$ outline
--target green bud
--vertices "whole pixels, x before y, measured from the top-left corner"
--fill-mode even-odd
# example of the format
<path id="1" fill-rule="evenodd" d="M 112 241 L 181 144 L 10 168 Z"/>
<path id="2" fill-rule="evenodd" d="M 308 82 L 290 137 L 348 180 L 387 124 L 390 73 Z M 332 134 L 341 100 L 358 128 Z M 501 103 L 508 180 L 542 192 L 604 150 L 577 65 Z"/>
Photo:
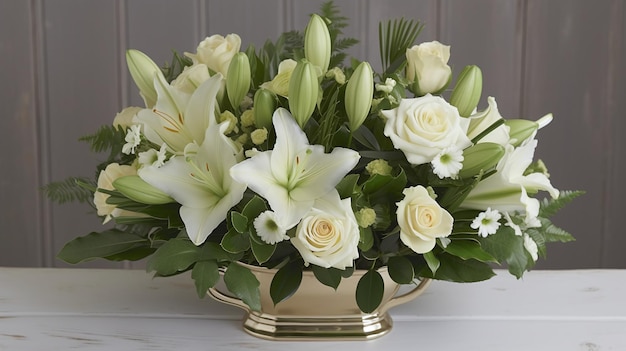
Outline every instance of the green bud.
<path id="1" fill-rule="evenodd" d="M 475 176 L 482 170 L 488 170 L 497 165 L 497 164 L 504 155 L 505 151 L 504 147 L 495 143 L 486 142 L 482 143 L 476 144 L 464 150 L 463 155 L 464 159 L 462 163 L 463 167 L 459 173 L 459 178 L 467 178 Z"/>
<path id="2" fill-rule="evenodd" d="M 477 106 L 481 96 L 482 90 L 482 73 L 479 67 L 474 65 L 470 65 L 465 67 L 459 76 L 458 80 L 450 98 L 450 104 L 458 108 L 460 116 L 465 117 L 469 117 Z"/>
<path id="3" fill-rule="evenodd" d="M 345 93 L 345 107 L 349 123 L 349 127 L 351 131 L 355 131 L 363 123 L 370 111 L 372 102 L 374 87 L 372 67 L 366 62 L 362 62 L 357 67 L 347 83 Z"/>
<path id="4" fill-rule="evenodd" d="M 306 59 L 321 70 L 321 74 L 324 74 L 327 70 L 329 65 L 331 54 L 331 39 L 327 25 L 323 18 L 316 14 L 313 13 L 305 31 L 304 44 L 304 51 Z"/>
<path id="5" fill-rule="evenodd" d="M 275 108 L 275 95 L 270 91 L 266 89 L 261 88 L 255 93 L 254 97 L 253 110 L 255 122 L 255 125 L 260 128 L 264 128 L 268 129 L 271 128 L 272 122 L 272 118 Z"/>
<path id="6" fill-rule="evenodd" d="M 533 121 L 521 119 L 510 119 L 505 121 L 505 125 L 510 128 L 509 134 L 513 146 L 517 147 L 525 140 L 529 137 L 538 129 L 539 125 L 538 123 Z"/>
<path id="7" fill-rule="evenodd" d="M 134 201 L 145 204 L 152 205 L 165 204 L 175 202 L 172 198 L 160 190 L 152 186 L 136 175 L 122 176 L 113 182 L 113 187 L 125 196 Z"/>
<path id="8" fill-rule="evenodd" d="M 319 85 L 314 66 L 309 62 L 305 60 L 301 60 L 297 64 L 291 76 L 289 86 L 289 108 L 292 115 L 299 124 L 302 129 L 305 126 L 312 114 L 316 106 L 319 92 Z"/>
<path id="9" fill-rule="evenodd" d="M 154 87 L 154 80 L 155 74 L 163 75 L 158 65 L 145 54 L 143 52 L 132 49 L 126 51 L 126 58 L 127 64 L 130 74 L 139 90 L 142 97 L 147 107 L 152 108 L 156 103 L 157 97 L 157 93 Z"/>
<path id="10" fill-rule="evenodd" d="M 229 65 L 226 81 L 226 89 L 229 100 L 232 107 L 237 110 L 244 97 L 249 92 L 251 81 L 251 73 L 250 64 L 247 55 L 242 52 L 238 52 L 233 57 Z"/>
<path id="11" fill-rule="evenodd" d="M 366 228 L 372 225 L 376 222 L 376 214 L 375 210 L 371 208 L 366 207 L 361 209 L 355 213 L 355 217 L 357 221 L 357 224 L 362 228 Z"/>

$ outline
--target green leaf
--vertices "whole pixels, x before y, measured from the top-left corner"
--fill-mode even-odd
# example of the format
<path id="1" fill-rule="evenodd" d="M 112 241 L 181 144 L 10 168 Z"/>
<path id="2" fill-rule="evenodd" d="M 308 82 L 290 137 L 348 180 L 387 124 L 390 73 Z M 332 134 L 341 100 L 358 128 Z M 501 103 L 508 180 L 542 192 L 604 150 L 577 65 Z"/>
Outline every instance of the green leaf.
<path id="1" fill-rule="evenodd" d="M 249 221 L 253 221 L 256 218 L 263 212 L 267 210 L 267 206 L 262 198 L 256 195 L 244 206 L 244 208 L 241 215 L 245 216 Z"/>
<path id="2" fill-rule="evenodd" d="M 429 275 L 429 270 L 423 270 L 420 275 L 437 279 L 455 282 L 475 282 L 487 280 L 495 275 L 489 264 L 472 259 L 464 260 L 456 256 L 451 255 L 444 252 L 438 255 L 441 264 L 435 275 Z"/>
<path id="3" fill-rule="evenodd" d="M 202 258 L 202 249 L 196 246 L 187 238 L 175 238 L 164 243 L 149 259 L 147 263 L 147 271 L 154 271 L 158 274 L 167 276 L 187 270 L 191 265 Z"/>
<path id="4" fill-rule="evenodd" d="M 434 254 L 431 250 L 430 252 L 424 253 L 423 256 L 428 266 L 432 273 L 432 274 L 436 274 L 437 271 L 440 267 L 441 262 L 440 261 Z"/>
<path id="5" fill-rule="evenodd" d="M 218 282 L 219 278 L 219 271 L 218 267 L 217 262 L 213 260 L 207 261 L 197 261 L 192 270 L 191 276 L 195 283 L 197 293 L 200 298 L 202 298 L 207 295 L 207 290 L 212 287 Z"/>
<path id="6" fill-rule="evenodd" d="M 362 276 L 357 285 L 356 296 L 357 304 L 361 310 L 366 313 L 370 313 L 376 310 L 382 301 L 384 290 L 384 282 L 382 277 L 378 271 L 374 270 L 370 270 Z"/>
<path id="7" fill-rule="evenodd" d="M 231 222 L 233 226 L 233 227 L 238 233 L 242 234 L 246 232 L 248 228 L 248 218 L 240 213 L 232 210 L 231 215 Z"/>
<path id="8" fill-rule="evenodd" d="M 345 198 L 351 197 L 353 193 L 359 179 L 359 174 L 351 174 L 344 177 L 336 186 L 336 188 L 339 194 L 340 198 L 344 199 Z"/>
<path id="9" fill-rule="evenodd" d="M 144 237 L 135 234 L 127 233 L 116 229 L 113 229 L 101 232 L 93 232 L 85 236 L 76 238 L 68 242 L 60 251 L 56 257 L 68 263 L 74 264 L 92 259 L 112 256 L 143 246 L 149 246 L 149 241 Z"/>
<path id="10" fill-rule="evenodd" d="M 246 251 L 250 248 L 250 240 L 248 235 L 240 233 L 236 230 L 232 228 L 223 236 L 221 243 L 222 248 L 228 252 L 233 253 L 238 253 Z"/>
<path id="11" fill-rule="evenodd" d="M 260 283 L 254 275 L 249 269 L 233 261 L 227 268 L 224 274 L 224 281 L 228 290 L 240 299 L 254 311 L 261 311 L 260 293 L 259 290 Z"/>
<path id="12" fill-rule="evenodd" d="M 104 259 L 112 261 L 135 261 L 140 260 L 152 254 L 156 251 L 156 248 L 145 246 L 140 246 L 120 253 L 104 257 Z"/>
<path id="13" fill-rule="evenodd" d="M 406 51 L 415 41 L 424 26 L 419 23 L 402 18 L 398 20 L 388 21 L 379 23 L 379 46 L 381 59 L 384 75 L 389 75 L 394 73 L 400 69 L 405 59 Z"/>
<path id="14" fill-rule="evenodd" d="M 539 217 L 551 217 L 556 214 L 556 212 L 569 203 L 575 198 L 584 194 L 584 191 L 570 191 L 566 190 L 560 192 L 558 199 L 545 199 L 544 198 L 540 205 Z"/>
<path id="15" fill-rule="evenodd" d="M 335 268 L 326 268 L 320 267 L 316 265 L 310 265 L 311 268 L 316 278 L 319 282 L 336 290 L 340 283 L 342 278 L 342 270 Z"/>
<path id="16" fill-rule="evenodd" d="M 291 296 L 299 288 L 302 278 L 302 266 L 300 261 L 293 261 L 279 269 L 273 278 L 270 287 L 270 295 L 275 305 Z"/>
<path id="17" fill-rule="evenodd" d="M 510 273 L 514 275 L 520 279 L 528 264 L 528 256 L 523 244 L 523 237 L 515 235 L 514 230 L 509 227 L 501 227 L 496 234 L 483 238 L 479 238 L 482 247 L 500 262 L 506 262 Z"/>
<path id="18" fill-rule="evenodd" d="M 406 186 L 407 182 L 407 178 L 403 169 L 397 176 L 375 174 L 370 177 L 363 185 L 363 193 L 368 194 L 372 194 L 376 192 L 381 192 L 385 194 L 385 196 L 389 196 L 389 194 L 400 194 Z"/>
<path id="19" fill-rule="evenodd" d="M 253 254 L 258 263 L 261 264 L 267 262 L 272 256 L 276 249 L 276 245 L 272 245 L 265 243 L 260 243 L 254 240 L 250 240 L 250 245 Z"/>
<path id="20" fill-rule="evenodd" d="M 465 260 L 470 259 L 475 259 L 482 262 L 499 262 L 490 254 L 481 248 L 480 243 L 474 240 L 453 240 L 446 246 L 447 247 L 443 250 L 451 254 L 459 257 Z"/>
<path id="21" fill-rule="evenodd" d="M 374 243 L 374 239 L 373 234 L 371 228 L 363 228 L 359 227 L 360 235 L 360 239 L 358 244 L 358 248 L 362 251 L 367 251 L 372 248 Z"/>
<path id="22" fill-rule="evenodd" d="M 395 256 L 389 258 L 388 265 L 388 270 L 389 274 L 393 281 L 399 284 L 408 284 L 412 282 L 414 278 L 414 272 L 412 263 L 405 257 L 401 256 Z"/>
<path id="23" fill-rule="evenodd" d="M 76 201 L 82 203 L 84 203 L 90 200 L 94 194 L 94 192 L 89 190 L 79 184 L 92 184 L 88 179 L 84 178 L 71 177 L 61 181 L 49 183 L 43 187 L 43 190 L 49 199 L 60 204 Z"/>
<path id="24" fill-rule="evenodd" d="M 218 262 L 232 262 L 240 260 L 244 256 L 240 253 L 234 254 L 226 251 L 220 244 L 213 242 L 205 242 L 201 247 L 203 259 L 215 260 Z"/>
<path id="25" fill-rule="evenodd" d="M 560 228 L 553 225 L 551 221 L 545 218 L 540 218 L 542 226 L 541 228 L 533 228 L 542 233 L 544 237 L 546 242 L 564 242 L 562 243 L 568 242 L 576 240 L 571 234 L 564 230 Z"/>

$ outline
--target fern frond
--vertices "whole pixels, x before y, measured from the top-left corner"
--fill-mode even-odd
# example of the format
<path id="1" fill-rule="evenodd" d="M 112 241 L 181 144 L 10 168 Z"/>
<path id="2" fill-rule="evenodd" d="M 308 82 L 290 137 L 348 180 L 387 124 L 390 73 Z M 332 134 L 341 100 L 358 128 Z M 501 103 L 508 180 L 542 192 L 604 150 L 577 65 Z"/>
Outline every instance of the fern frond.
<path id="1" fill-rule="evenodd" d="M 49 199 L 60 204 L 77 201 L 77 202 L 84 203 L 91 199 L 94 193 L 81 184 L 91 184 L 95 189 L 95 184 L 86 178 L 75 177 L 71 177 L 62 181 L 54 182 L 45 185 L 42 189 Z"/>
<path id="2" fill-rule="evenodd" d="M 192 60 L 186 56 L 182 56 L 177 52 L 173 50 L 173 55 L 171 63 L 165 63 L 161 70 L 167 82 L 170 83 L 177 77 L 181 74 L 185 67 L 192 65 Z"/>
<path id="3" fill-rule="evenodd" d="M 119 153 L 120 153 L 125 142 L 125 138 L 126 132 L 121 128 L 117 128 L 111 125 L 102 125 L 96 133 L 79 138 L 80 141 L 84 141 L 90 144 L 91 151 L 96 153 L 108 151 L 110 152 L 109 158 L 112 158 Z"/>
<path id="4" fill-rule="evenodd" d="M 544 217 L 552 217 L 559 210 L 569 203 L 574 199 L 579 196 L 585 193 L 584 191 L 572 191 L 566 190 L 560 192 L 559 197 L 555 199 L 543 199 L 540 206 L 539 216 Z"/>
<path id="5" fill-rule="evenodd" d="M 393 74 L 399 70 L 404 62 L 406 50 L 412 45 L 423 28 L 423 25 L 419 22 L 402 18 L 397 20 L 382 22 L 379 25 L 379 41 L 381 60 L 383 67 L 383 71 L 385 75 Z"/>

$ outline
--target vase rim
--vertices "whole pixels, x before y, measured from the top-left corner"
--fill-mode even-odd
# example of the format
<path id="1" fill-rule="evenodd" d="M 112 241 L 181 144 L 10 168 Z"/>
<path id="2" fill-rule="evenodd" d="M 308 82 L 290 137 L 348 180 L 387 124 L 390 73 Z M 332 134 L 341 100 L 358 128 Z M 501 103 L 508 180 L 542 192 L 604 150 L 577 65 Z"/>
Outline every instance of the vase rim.
<path id="1" fill-rule="evenodd" d="M 236 261 L 236 263 L 251 270 L 257 272 L 266 272 L 272 274 L 276 274 L 278 271 L 278 269 L 254 265 L 245 263 L 240 261 Z M 354 269 L 352 276 L 362 276 L 369 271 L 365 269 Z M 383 266 L 375 270 L 382 274 L 387 272 L 388 270 L 387 266 Z M 313 271 L 309 270 L 303 270 L 303 275 L 314 275 Z"/>

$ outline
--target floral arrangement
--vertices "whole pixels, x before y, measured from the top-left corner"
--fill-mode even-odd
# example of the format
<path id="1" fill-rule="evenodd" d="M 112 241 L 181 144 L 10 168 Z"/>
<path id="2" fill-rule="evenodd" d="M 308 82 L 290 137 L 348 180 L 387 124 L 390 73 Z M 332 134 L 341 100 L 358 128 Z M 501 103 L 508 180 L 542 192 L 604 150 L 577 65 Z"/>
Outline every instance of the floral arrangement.
<path id="1" fill-rule="evenodd" d="M 436 41 L 413 45 L 422 27 L 418 22 L 402 19 L 379 24 L 382 71 L 375 73 L 369 63 L 350 58 L 348 65 L 345 50 L 356 43 L 355 39 L 340 37 L 347 21 L 330 2 L 322 7 L 321 15 L 313 14 L 304 32 L 288 32 L 259 49 L 252 46 L 241 52 L 241 40 L 237 34 L 209 36 L 198 45 L 196 53 L 175 54 L 171 63 L 161 68 L 139 50 L 127 51 L 128 68 L 146 105 L 122 109 L 112 124 L 85 138 L 95 152 L 109 151 L 107 159 L 97 167 L 97 179 L 74 178 L 47 186 L 48 196 L 59 201 L 77 200 L 92 203 L 104 223 L 115 223 L 109 229 L 70 240 L 57 256 L 70 264 L 97 258 L 112 260 L 139 260 L 147 257 L 147 269 L 162 277 L 190 271 L 200 297 L 223 276 L 227 288 L 252 308 L 259 309 L 258 281 L 243 263 L 278 269 L 270 292 L 275 304 L 289 297 L 300 285 L 303 270 L 312 270 L 320 283 L 335 288 L 356 269 L 367 270 L 355 292 L 358 305 L 365 312 L 375 310 L 382 298 L 383 281 L 377 268 L 386 267 L 394 282 L 409 285 L 422 278 L 474 283 L 494 276 L 493 264 L 504 265 L 518 278 L 546 253 L 546 242 L 574 240 L 571 235 L 553 225 L 548 218 L 582 192 L 558 191 L 550 182 L 545 164 L 534 160 L 537 131 L 553 120 L 549 114 L 536 121 L 502 118 L 492 96 L 484 109 L 477 110 L 482 90 L 482 71 L 476 66 L 467 66 L 454 78 L 448 62 L 451 48 Z"/>

